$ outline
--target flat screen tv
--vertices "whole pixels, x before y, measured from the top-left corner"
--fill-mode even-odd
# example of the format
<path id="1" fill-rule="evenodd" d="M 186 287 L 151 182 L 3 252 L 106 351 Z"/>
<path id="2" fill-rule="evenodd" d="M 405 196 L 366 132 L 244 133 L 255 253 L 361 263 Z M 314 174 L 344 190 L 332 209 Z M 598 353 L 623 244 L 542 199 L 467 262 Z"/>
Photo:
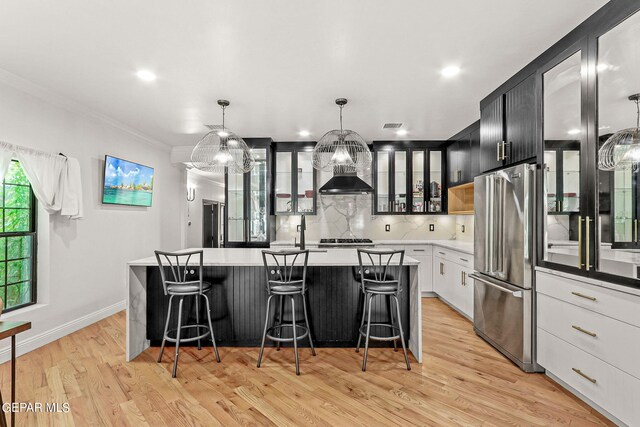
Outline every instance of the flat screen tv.
<path id="1" fill-rule="evenodd" d="M 152 204 L 152 197 L 154 178 L 154 169 L 146 166 L 107 155 L 105 158 L 105 165 L 103 187 L 103 204 L 109 204 L 139 206 L 150 207 Z"/>

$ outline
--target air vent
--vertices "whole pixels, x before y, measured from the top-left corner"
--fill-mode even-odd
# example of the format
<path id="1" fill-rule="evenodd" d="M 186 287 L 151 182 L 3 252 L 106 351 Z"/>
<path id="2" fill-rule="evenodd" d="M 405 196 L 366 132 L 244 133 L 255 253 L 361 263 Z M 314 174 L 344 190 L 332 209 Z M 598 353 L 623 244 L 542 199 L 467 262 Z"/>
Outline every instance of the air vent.
<path id="1" fill-rule="evenodd" d="M 383 127 L 383 129 L 396 129 L 401 127 L 402 125 L 402 123 L 385 123 Z"/>
<path id="2" fill-rule="evenodd" d="M 221 130 L 223 129 L 223 125 L 215 125 L 205 124 L 204 126 L 213 131 L 214 130 Z"/>

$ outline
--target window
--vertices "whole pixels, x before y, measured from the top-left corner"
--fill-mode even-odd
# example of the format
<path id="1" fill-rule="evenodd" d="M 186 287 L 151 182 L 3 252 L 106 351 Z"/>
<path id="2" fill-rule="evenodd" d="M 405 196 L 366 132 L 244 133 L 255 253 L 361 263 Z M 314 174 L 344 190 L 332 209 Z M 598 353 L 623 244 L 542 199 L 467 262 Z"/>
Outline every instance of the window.
<path id="1" fill-rule="evenodd" d="M 4 303 L 5 311 L 9 311 L 35 303 L 36 299 L 35 274 L 36 242 L 36 204 L 34 194 L 21 166 L 18 161 L 12 161 L 4 179 L 0 196 L 1 219 L 0 224 L 0 295 Z"/>

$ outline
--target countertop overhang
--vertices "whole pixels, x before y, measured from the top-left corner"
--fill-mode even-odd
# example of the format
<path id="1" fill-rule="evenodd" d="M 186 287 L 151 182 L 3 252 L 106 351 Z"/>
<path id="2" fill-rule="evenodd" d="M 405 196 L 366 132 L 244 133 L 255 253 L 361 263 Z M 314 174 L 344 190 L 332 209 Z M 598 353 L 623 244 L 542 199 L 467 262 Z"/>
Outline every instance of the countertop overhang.
<path id="1" fill-rule="evenodd" d="M 203 264 L 205 266 L 255 266 L 259 267 L 263 266 L 262 249 L 254 248 L 203 248 Z M 317 266 L 358 266 L 359 264 L 356 249 L 328 248 L 326 252 L 309 252 L 308 266 L 312 267 Z M 157 261 L 155 256 L 145 258 L 128 262 L 127 265 L 131 267 L 140 266 L 157 266 Z M 419 265 L 419 261 L 409 256 L 405 255 L 404 260 L 404 265 L 409 266 L 415 266 Z M 202 248 L 190 248 L 176 252 L 186 252 L 202 249 Z M 273 248 L 270 250 L 277 250 L 277 248 Z"/>

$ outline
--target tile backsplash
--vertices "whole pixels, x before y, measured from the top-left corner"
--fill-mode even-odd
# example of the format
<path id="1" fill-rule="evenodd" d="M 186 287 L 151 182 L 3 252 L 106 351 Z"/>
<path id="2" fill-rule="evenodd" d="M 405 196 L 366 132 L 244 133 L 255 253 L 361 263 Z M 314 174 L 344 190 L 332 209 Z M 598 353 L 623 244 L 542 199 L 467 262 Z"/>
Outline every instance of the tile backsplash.
<path id="1" fill-rule="evenodd" d="M 458 239 L 466 241 L 473 241 L 473 216 L 435 215 L 372 215 L 372 195 L 345 195 L 343 196 L 318 196 L 317 215 L 306 215 L 306 239 L 311 241 L 323 238 L 370 238 L 374 240 L 406 240 L 439 239 Z M 298 237 L 297 226 L 300 222 L 300 215 L 292 216 L 277 216 L 276 227 L 277 240 L 284 240 L 291 241 Z M 385 225 L 390 225 L 390 232 L 385 231 Z M 434 231 L 429 231 L 430 224 L 434 224 Z M 461 232 L 461 225 L 465 225 L 465 233 Z"/>

